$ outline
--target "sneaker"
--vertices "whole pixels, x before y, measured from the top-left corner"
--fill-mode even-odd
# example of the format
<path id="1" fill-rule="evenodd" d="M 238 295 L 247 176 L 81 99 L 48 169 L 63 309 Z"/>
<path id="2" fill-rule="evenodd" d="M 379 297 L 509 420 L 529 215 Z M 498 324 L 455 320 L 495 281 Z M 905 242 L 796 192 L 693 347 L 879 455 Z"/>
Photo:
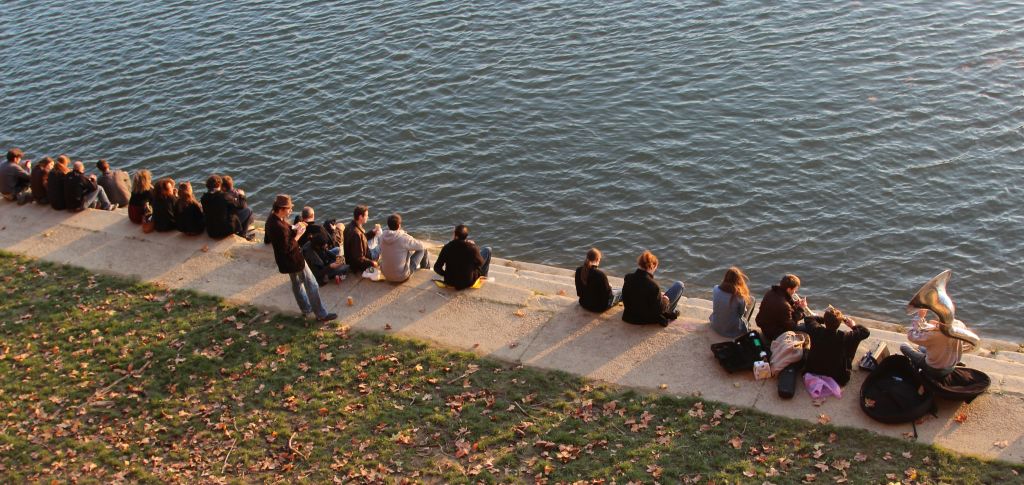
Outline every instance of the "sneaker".
<path id="1" fill-rule="evenodd" d="M 337 314 L 333 313 L 330 313 L 325 316 L 321 318 L 316 319 L 321 322 L 325 322 L 332 321 L 337 319 Z"/>

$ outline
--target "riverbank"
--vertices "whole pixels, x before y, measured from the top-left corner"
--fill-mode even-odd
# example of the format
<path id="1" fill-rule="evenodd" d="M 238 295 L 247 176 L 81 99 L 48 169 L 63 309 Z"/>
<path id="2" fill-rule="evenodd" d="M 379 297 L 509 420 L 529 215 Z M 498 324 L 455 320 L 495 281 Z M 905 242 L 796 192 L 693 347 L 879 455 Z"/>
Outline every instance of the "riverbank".
<path id="1" fill-rule="evenodd" d="M 865 375 L 856 371 L 844 397 L 815 406 L 801 388 L 793 400 L 780 400 L 775 394 L 775 381 L 755 382 L 750 375 L 728 375 L 717 366 L 707 348 L 719 339 L 705 325 L 710 303 L 687 298 L 683 303 L 683 316 L 667 328 L 623 325 L 619 308 L 600 316 L 584 312 L 574 303 L 571 271 L 495 258 L 491 270 L 496 279 L 479 290 L 456 292 L 436 289 L 428 272 L 419 272 L 402 286 L 354 279 L 321 288 L 325 304 L 340 316 L 340 324 L 359 330 L 388 333 L 425 340 L 449 348 L 543 369 L 554 369 L 623 386 L 672 395 L 701 397 L 815 423 L 824 415 L 834 424 L 864 429 L 901 439 L 911 426 L 888 426 L 872 421 L 859 410 L 855 396 Z M 234 238 L 218 241 L 172 234 L 144 234 L 120 212 L 87 211 L 76 214 L 58 213 L 45 207 L 0 205 L 0 248 L 27 256 L 151 282 L 171 288 L 193 290 L 289 315 L 298 312 L 286 276 L 277 273 L 270 247 Z M 961 453 L 1016 462 L 1024 462 L 1024 361 L 1013 344 L 984 341 L 982 352 L 964 357 L 966 365 L 983 370 L 993 378 L 992 389 L 969 405 L 941 402 L 937 418 L 927 418 L 917 426 L 921 442 L 936 445 Z M 860 349 L 880 340 L 896 345 L 904 340 L 902 334 L 884 329 L 883 322 L 860 321 L 873 327 L 872 336 Z M 345 305 L 350 295 L 355 305 Z"/>

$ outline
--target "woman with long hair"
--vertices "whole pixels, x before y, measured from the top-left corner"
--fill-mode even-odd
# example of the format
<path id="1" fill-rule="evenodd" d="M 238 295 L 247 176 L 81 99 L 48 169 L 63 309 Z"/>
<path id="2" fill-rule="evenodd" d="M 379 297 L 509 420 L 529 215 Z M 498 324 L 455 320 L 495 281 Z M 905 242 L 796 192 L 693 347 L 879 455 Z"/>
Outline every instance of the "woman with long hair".
<path id="1" fill-rule="evenodd" d="M 576 269 L 575 276 L 575 284 L 580 306 L 594 312 L 603 312 L 619 303 L 621 299 L 621 292 L 612 289 L 604 272 L 598 268 L 603 254 L 596 248 L 591 248 L 587 253 L 586 258 L 582 266 Z"/>
<path id="2" fill-rule="evenodd" d="M 713 288 L 712 300 L 713 304 L 713 310 L 709 320 L 712 329 L 721 336 L 732 338 L 737 337 L 748 332 L 748 326 L 743 317 L 747 309 L 753 305 L 748 286 L 748 277 L 737 267 L 733 266 L 727 270 L 721 283 Z"/>
<path id="3" fill-rule="evenodd" d="M 153 222 L 156 231 L 161 232 L 176 230 L 175 215 L 175 207 L 177 199 L 174 180 L 168 177 L 158 180 L 155 185 L 155 192 L 152 203 L 153 215 Z"/>
<path id="4" fill-rule="evenodd" d="M 178 186 L 178 197 L 175 207 L 175 220 L 178 230 L 187 235 L 193 236 L 201 234 L 205 231 L 205 220 L 201 205 L 195 198 L 190 182 L 181 182 Z"/>
<path id="5" fill-rule="evenodd" d="M 152 205 L 153 191 L 152 176 L 149 170 L 143 169 L 134 173 L 132 180 L 131 193 L 128 206 L 128 213 L 130 221 L 136 224 L 141 224 L 145 218 L 152 214 Z"/>

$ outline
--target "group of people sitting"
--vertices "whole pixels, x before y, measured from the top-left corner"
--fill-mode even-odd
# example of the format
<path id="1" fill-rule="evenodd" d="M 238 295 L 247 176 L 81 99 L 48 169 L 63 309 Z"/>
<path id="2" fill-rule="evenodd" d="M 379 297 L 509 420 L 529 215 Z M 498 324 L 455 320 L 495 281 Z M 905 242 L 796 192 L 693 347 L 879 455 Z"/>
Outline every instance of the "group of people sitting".
<path id="1" fill-rule="evenodd" d="M 192 236 L 205 232 L 215 239 L 235 234 L 251 240 L 256 234 L 252 227 L 253 215 L 243 191 L 235 187 L 230 176 L 211 175 L 206 181 L 206 192 L 197 202 L 189 182 L 176 183 L 169 177 L 153 182 L 149 170 L 138 170 L 130 180 L 124 171 L 112 169 L 105 159 L 96 163 L 99 176 L 86 174 L 84 164 L 61 154 L 55 160 L 47 156 L 33 166 L 19 148 L 9 149 L 6 163 L 0 170 L 0 196 L 23 205 L 31 201 L 59 210 L 80 211 L 90 207 L 107 211 L 127 206 L 130 221 L 150 226 L 157 231 L 178 231 Z M 277 195 L 267 221 L 265 243 L 272 244 L 279 271 L 290 275 L 294 295 L 304 316 L 331 321 L 337 315 L 327 312 L 319 298 L 318 286 L 332 280 L 338 283 L 349 273 L 379 272 L 386 281 L 403 282 L 416 270 L 431 267 L 427 247 L 404 230 L 400 213 L 388 216 L 386 231 L 378 224 L 367 232 L 368 206 L 358 205 L 339 239 L 337 227 L 316 224 L 314 209 L 308 205 L 292 223 L 285 222 L 294 208 L 290 196 Z M 808 333 L 812 342 L 806 365 L 807 371 L 831 377 L 841 385 L 848 382 L 857 345 L 869 336 L 869 331 L 830 306 L 821 316 L 810 316 L 806 298 L 797 297 L 800 279 L 788 273 L 765 293 L 755 320 L 767 345 L 787 331 Z M 635 272 L 625 275 L 622 289 L 612 288 L 606 275 L 599 269 L 602 253 L 593 247 L 574 276 L 580 306 L 594 312 L 603 312 L 622 302 L 625 323 L 668 325 L 680 315 L 677 307 L 685 287 L 677 280 L 663 292 L 654 279 L 659 259 L 648 250 L 638 256 Z M 961 341 L 942 334 L 937 321 L 927 319 L 927 309 L 916 313 L 907 339 L 921 347 L 901 346 L 901 351 L 934 378 L 950 374 L 964 352 Z M 478 247 L 469 237 L 468 227 L 461 224 L 454 227 L 452 240 L 443 247 L 433 267 L 448 286 L 458 289 L 471 287 L 488 274 L 492 249 Z M 713 288 L 710 328 L 724 337 L 735 338 L 751 331 L 744 316 L 753 304 L 745 274 L 737 267 L 728 268 L 721 283 Z"/>
<path id="2" fill-rule="evenodd" d="M 799 298 L 800 278 L 788 273 L 767 291 L 762 299 L 755 321 L 766 347 L 787 332 L 804 332 L 811 340 L 804 366 L 806 372 L 833 378 L 841 387 L 850 380 L 852 365 L 859 343 L 870 336 L 870 331 L 831 306 L 821 315 L 812 315 L 808 309 L 807 298 Z M 666 326 L 679 315 L 677 306 L 684 289 L 683 283 L 677 280 L 664 292 L 653 279 L 659 260 L 649 251 L 644 251 L 637 260 L 637 270 L 624 276 L 622 289 L 613 288 L 604 272 L 599 269 L 602 253 L 596 248 L 590 248 L 584 262 L 575 272 L 575 283 L 580 306 L 592 312 L 603 312 L 622 302 L 623 306 L 622 320 L 631 324 L 656 324 Z M 943 335 L 936 320 L 927 321 L 927 310 L 921 310 L 914 315 L 908 339 L 921 347 L 902 346 L 900 351 L 926 372 L 939 378 L 951 373 L 963 354 L 962 341 Z M 710 329 L 723 337 L 737 338 L 751 331 L 745 317 L 754 304 L 748 286 L 748 277 L 738 267 L 731 267 L 725 273 L 721 282 L 712 289 L 712 312 L 709 318 Z"/>
<path id="3" fill-rule="evenodd" d="M 129 219 L 134 223 L 159 231 L 179 231 L 188 235 L 206 234 L 218 239 L 234 234 L 251 239 L 255 233 L 252 227 L 253 214 L 247 205 L 244 192 L 234 187 L 231 176 L 211 175 L 206 182 L 207 192 L 197 201 L 190 182 L 177 183 L 169 177 L 153 181 L 149 170 L 138 170 L 130 179 L 126 171 L 113 169 L 106 160 L 100 160 L 95 164 L 100 175 L 86 174 L 83 162 L 79 161 L 72 163 L 66 154 L 55 158 L 45 157 L 33 166 L 31 160 L 25 160 L 22 150 L 13 147 L 7 153 L 7 162 L 0 170 L 0 193 L 5 199 L 23 204 L 32 201 L 58 210 L 79 211 L 89 208 L 108 210 L 127 207 Z"/>
<path id="4" fill-rule="evenodd" d="M 330 220 L 323 225 L 316 223 L 314 209 L 308 206 L 291 222 L 287 221 L 294 207 L 290 196 L 283 194 L 276 197 L 266 223 L 266 244 L 272 245 L 278 270 L 290 277 L 293 293 L 304 317 L 327 321 L 337 318 L 336 314 L 328 312 L 319 297 L 319 285 L 332 280 L 338 283 L 349 273 L 400 283 L 409 279 L 415 270 L 430 268 L 430 257 L 426 245 L 405 232 L 401 215 L 395 212 L 387 218 L 387 230 L 376 224 L 368 231 L 366 227 L 370 216 L 369 209 L 365 204 L 354 207 L 352 220 L 344 226 L 338 239 L 338 227 Z M 492 250 L 488 247 L 479 248 L 469 237 L 469 228 L 462 223 L 454 227 L 452 240 L 443 246 L 433 266 L 434 271 L 443 277 L 444 284 L 459 290 L 471 287 L 488 274 Z"/>

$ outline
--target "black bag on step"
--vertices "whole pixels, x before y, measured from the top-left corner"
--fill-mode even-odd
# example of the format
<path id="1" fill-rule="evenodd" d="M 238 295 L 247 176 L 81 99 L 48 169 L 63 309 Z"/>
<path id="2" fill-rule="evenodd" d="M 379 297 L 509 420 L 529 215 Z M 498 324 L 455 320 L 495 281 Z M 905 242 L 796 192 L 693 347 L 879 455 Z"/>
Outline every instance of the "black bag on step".
<path id="1" fill-rule="evenodd" d="M 770 360 L 771 352 L 764 342 L 759 332 L 755 330 L 738 337 L 730 342 L 722 342 L 711 345 L 711 350 L 716 359 L 725 370 L 730 373 L 743 370 L 752 371 L 754 362 L 760 360 L 760 353 L 764 351 Z"/>
<path id="2" fill-rule="evenodd" d="M 795 395 L 798 377 L 803 366 L 803 362 L 796 362 L 791 364 L 781 371 L 778 377 L 777 389 L 779 397 L 786 399 L 790 399 Z"/>
<path id="3" fill-rule="evenodd" d="M 900 353 L 885 358 L 865 380 L 860 391 L 860 408 L 869 416 L 877 421 L 890 424 L 911 423 L 928 413 L 935 414 L 936 410 L 932 392 L 926 384 L 924 379 L 908 358 Z"/>

